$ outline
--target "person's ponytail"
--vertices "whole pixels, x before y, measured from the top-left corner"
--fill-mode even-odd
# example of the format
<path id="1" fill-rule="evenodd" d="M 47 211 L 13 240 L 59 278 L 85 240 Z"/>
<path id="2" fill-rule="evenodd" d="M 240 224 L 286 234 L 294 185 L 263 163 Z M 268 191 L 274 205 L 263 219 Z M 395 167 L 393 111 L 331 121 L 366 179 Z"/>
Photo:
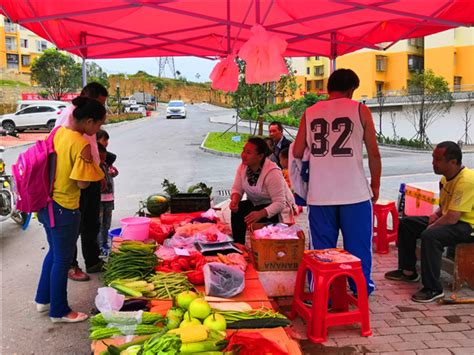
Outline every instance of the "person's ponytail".
<path id="1" fill-rule="evenodd" d="M 72 100 L 72 105 L 76 106 L 73 112 L 73 117 L 78 121 L 90 118 L 95 122 L 99 121 L 103 119 L 106 113 L 105 107 L 100 103 L 96 100 L 83 96 L 78 96 Z"/>

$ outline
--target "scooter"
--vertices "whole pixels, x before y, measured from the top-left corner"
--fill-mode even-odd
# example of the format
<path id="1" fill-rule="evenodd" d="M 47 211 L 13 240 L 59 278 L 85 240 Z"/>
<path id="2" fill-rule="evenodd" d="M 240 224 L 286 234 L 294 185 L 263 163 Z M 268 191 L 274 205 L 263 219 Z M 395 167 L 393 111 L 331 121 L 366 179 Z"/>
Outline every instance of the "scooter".
<path id="1" fill-rule="evenodd" d="M 0 222 L 2 222 L 10 218 L 11 218 L 17 223 L 23 226 L 23 229 L 26 229 L 31 215 L 17 210 L 16 207 L 16 195 L 13 186 L 13 177 L 5 173 L 5 164 L 3 157 L 4 147 L 0 146 Z M 9 135 L 17 137 L 16 133 L 9 133 L 3 130 L 0 130 L 0 136 L 4 136 Z"/>

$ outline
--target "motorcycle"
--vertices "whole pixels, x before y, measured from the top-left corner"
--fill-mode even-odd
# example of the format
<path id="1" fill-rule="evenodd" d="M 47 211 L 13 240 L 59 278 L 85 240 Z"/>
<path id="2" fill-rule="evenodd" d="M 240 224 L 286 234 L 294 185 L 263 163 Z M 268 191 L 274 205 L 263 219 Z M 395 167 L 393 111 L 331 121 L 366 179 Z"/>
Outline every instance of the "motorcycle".
<path id="1" fill-rule="evenodd" d="M 16 195 L 14 190 L 13 181 L 13 176 L 6 174 L 5 167 L 5 163 L 3 159 L 3 153 L 5 149 L 0 146 L 0 223 L 6 220 L 11 217 L 15 222 L 23 226 L 25 230 L 29 221 L 30 214 L 19 211 L 16 208 Z M 4 136 L 9 135 L 17 137 L 16 133 L 10 133 L 0 129 L 0 136 Z"/>

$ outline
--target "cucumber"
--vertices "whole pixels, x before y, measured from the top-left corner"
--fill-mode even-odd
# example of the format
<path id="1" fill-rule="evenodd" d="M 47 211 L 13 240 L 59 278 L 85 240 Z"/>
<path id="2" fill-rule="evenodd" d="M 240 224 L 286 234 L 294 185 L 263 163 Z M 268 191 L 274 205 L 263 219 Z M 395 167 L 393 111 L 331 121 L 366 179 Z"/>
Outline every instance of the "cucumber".
<path id="1" fill-rule="evenodd" d="M 133 289 L 117 283 L 112 282 L 109 286 L 115 289 L 121 293 L 127 296 L 136 297 L 142 297 L 143 295 L 142 293 Z"/>

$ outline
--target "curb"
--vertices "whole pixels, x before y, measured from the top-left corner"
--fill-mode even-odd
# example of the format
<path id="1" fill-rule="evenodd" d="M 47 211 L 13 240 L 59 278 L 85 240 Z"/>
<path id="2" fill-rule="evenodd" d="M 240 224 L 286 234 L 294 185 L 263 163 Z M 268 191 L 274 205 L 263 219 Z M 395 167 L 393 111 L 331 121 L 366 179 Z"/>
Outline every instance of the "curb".
<path id="1" fill-rule="evenodd" d="M 236 158 L 240 158 L 240 154 L 224 152 L 219 151 L 211 149 L 205 147 L 204 144 L 208 137 L 210 132 L 209 131 L 206 135 L 199 148 L 203 151 L 207 153 L 213 154 L 213 155 L 229 157 Z"/>

